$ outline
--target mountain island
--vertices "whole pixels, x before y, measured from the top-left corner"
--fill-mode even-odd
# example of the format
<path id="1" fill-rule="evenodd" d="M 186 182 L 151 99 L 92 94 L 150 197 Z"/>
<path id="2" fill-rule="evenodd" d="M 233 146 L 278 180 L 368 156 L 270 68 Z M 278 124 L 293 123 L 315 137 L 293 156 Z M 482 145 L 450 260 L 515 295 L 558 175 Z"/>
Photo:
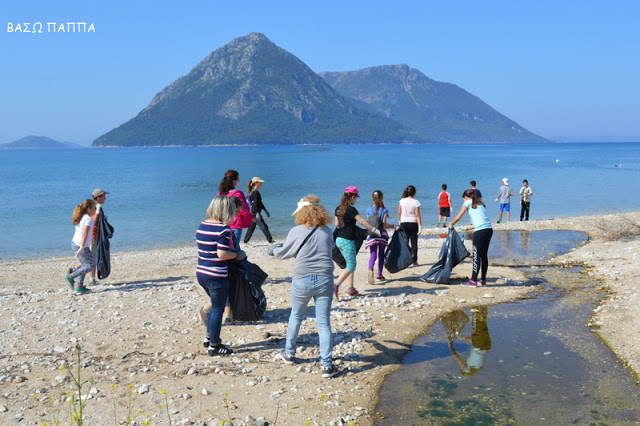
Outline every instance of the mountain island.
<path id="1" fill-rule="evenodd" d="M 161 90 L 137 116 L 96 139 L 92 146 L 165 146 L 277 144 L 421 143 L 432 142 L 538 142 L 547 140 L 529 132 L 494 110 L 475 96 L 452 84 L 436 82 L 406 65 L 377 67 L 353 72 L 326 72 L 317 74 L 296 57 L 273 43 L 260 33 L 252 33 L 234 40 L 208 55 L 188 73 Z"/>

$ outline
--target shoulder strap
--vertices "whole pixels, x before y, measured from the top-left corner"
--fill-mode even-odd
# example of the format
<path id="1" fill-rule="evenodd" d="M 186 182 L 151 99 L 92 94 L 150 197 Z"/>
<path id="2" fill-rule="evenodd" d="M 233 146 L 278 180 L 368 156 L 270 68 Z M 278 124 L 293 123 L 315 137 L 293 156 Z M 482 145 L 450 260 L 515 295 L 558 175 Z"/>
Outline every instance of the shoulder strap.
<path id="1" fill-rule="evenodd" d="M 305 238 L 300 245 L 294 257 L 298 257 L 297 256 L 301 249 L 314 232 L 319 228 L 319 226 L 315 226 L 312 230 Z"/>

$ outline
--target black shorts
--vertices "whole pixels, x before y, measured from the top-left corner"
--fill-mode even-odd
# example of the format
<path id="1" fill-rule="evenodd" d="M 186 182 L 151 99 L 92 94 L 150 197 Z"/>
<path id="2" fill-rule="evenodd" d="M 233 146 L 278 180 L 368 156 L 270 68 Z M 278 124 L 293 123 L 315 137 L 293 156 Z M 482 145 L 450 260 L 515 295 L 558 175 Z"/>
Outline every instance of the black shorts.
<path id="1" fill-rule="evenodd" d="M 446 217 L 450 217 L 450 207 L 440 207 L 440 216 Z"/>

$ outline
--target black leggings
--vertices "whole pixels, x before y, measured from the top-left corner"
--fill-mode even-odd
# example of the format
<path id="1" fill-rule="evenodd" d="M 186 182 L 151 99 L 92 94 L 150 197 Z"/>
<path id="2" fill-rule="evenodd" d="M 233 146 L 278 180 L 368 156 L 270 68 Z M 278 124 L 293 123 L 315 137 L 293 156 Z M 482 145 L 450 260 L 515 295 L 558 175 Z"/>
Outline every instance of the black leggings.
<path id="1" fill-rule="evenodd" d="M 486 280 L 486 278 L 488 267 L 488 251 L 490 242 L 493 232 L 494 231 L 490 228 L 477 231 L 474 232 L 473 237 L 473 267 L 471 281 L 477 281 L 479 270 L 481 273 L 481 280 Z"/>
<path id="2" fill-rule="evenodd" d="M 264 221 L 261 215 L 258 215 L 257 220 L 251 224 L 246 234 L 244 239 L 244 243 L 247 244 L 251 238 L 255 230 L 256 226 L 263 232 L 266 238 L 269 243 L 273 242 L 273 238 L 267 225 Z"/>
<path id="3" fill-rule="evenodd" d="M 409 244 L 411 249 L 411 253 L 413 258 L 413 262 L 417 262 L 417 258 L 418 246 L 417 242 L 418 238 L 418 224 L 413 222 L 403 222 L 399 224 L 405 231 L 409 240 Z"/>

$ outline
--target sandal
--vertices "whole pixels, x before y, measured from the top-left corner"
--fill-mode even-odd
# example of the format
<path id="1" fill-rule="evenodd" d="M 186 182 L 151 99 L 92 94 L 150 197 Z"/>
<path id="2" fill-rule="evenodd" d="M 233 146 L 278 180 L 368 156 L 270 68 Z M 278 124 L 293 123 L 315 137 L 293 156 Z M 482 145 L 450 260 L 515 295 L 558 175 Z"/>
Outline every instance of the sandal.
<path id="1" fill-rule="evenodd" d="M 209 346 L 208 351 L 208 355 L 211 356 L 225 356 L 229 355 L 233 353 L 233 350 L 221 344 L 213 346 Z"/>

